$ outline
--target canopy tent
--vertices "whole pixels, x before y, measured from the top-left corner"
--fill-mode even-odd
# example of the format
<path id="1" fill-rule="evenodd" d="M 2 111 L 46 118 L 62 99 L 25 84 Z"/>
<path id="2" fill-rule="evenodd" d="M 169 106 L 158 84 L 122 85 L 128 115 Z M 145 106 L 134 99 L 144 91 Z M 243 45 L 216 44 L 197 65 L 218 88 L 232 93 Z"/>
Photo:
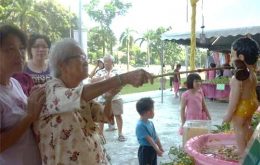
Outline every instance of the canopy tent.
<path id="1" fill-rule="evenodd" d="M 196 47 L 201 48 L 207 48 L 208 50 L 222 52 L 230 52 L 231 44 L 232 44 L 234 40 L 243 36 L 249 35 L 260 44 L 260 26 L 253 26 L 249 27 L 243 27 L 226 29 L 208 30 L 204 30 L 205 38 L 205 42 L 200 42 L 201 31 L 197 31 L 196 34 Z M 191 40 L 191 32 L 181 32 L 177 33 L 173 31 L 167 31 L 161 35 L 161 40 L 166 41 L 172 41 L 178 43 L 176 44 L 186 45 L 190 46 Z M 186 57 L 186 69 L 188 69 L 187 65 L 188 57 L 187 55 Z M 186 52 L 187 54 L 187 50 L 186 48 Z M 163 93 L 162 96 L 163 98 Z"/>
<path id="2" fill-rule="evenodd" d="M 200 38 L 201 32 L 197 31 L 196 34 L 196 43 L 197 47 L 202 48 L 206 48 L 213 51 L 225 52 L 230 51 L 231 45 L 234 40 L 240 37 L 247 35 L 249 35 L 254 39 L 260 44 L 260 26 L 254 26 L 250 27 L 244 27 L 227 29 L 211 30 L 206 30 L 204 31 L 205 37 L 205 42 L 201 42 Z M 161 40 L 166 40 L 164 41 L 170 40 L 182 45 L 190 45 L 190 32 L 176 33 L 172 31 L 167 31 L 161 35 Z"/>

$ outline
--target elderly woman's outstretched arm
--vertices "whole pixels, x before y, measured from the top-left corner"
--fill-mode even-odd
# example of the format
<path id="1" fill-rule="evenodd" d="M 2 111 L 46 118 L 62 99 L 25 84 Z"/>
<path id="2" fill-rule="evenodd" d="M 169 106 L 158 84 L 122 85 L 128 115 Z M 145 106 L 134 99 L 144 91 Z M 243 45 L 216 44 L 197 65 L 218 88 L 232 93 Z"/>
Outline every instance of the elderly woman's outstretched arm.
<path id="1" fill-rule="evenodd" d="M 115 77 L 110 78 L 100 82 L 89 84 L 85 85 L 83 89 L 82 96 L 82 98 L 86 101 L 92 100 L 93 99 L 112 89 L 120 88 L 125 85 L 128 84 L 133 86 L 136 87 L 142 86 L 144 83 L 153 82 L 153 79 L 151 74 L 141 69 L 139 70 L 137 70 L 114 76 Z"/>
<path id="2" fill-rule="evenodd" d="M 130 72 L 114 76 L 103 81 L 82 86 L 81 85 L 74 88 L 69 88 L 65 86 L 63 82 L 59 79 L 54 79 L 51 81 L 47 82 L 46 99 L 46 108 L 42 111 L 40 116 L 43 117 L 47 115 L 61 113 L 70 111 L 74 111 L 75 109 L 79 109 L 81 105 L 81 101 L 84 100 L 86 103 L 101 95 L 105 93 L 111 93 L 111 99 L 119 90 L 116 89 L 121 89 L 124 85 L 129 84 L 138 87 L 146 83 L 150 80 L 152 83 L 152 75 L 147 72 L 143 70 L 136 70 Z"/>
<path id="3" fill-rule="evenodd" d="M 48 115 L 61 113 L 70 111 L 74 111 L 81 108 L 82 101 L 88 102 L 97 97 L 108 92 L 122 87 L 127 84 L 133 85 L 134 87 L 138 87 L 146 83 L 150 80 L 152 83 L 152 75 L 145 71 L 141 69 L 122 74 L 119 74 L 113 77 L 106 77 L 105 80 L 94 83 L 84 85 L 81 83 L 88 75 L 88 67 L 87 56 L 84 52 L 80 47 L 78 43 L 71 39 L 64 39 L 63 41 L 57 42 L 50 52 L 50 66 L 53 77 L 53 79 L 46 83 L 47 88 L 46 93 L 46 102 L 47 104 L 45 109 L 41 112 L 41 117 Z"/>

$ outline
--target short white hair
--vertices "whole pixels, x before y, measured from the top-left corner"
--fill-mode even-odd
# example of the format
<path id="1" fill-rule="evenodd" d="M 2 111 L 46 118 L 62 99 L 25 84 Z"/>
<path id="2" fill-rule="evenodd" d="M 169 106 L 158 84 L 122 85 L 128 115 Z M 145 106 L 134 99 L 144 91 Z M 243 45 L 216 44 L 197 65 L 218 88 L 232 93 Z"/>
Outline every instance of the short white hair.
<path id="1" fill-rule="evenodd" d="M 105 59 L 110 59 L 114 64 L 115 59 L 112 55 L 108 54 L 104 56 L 103 59 L 105 62 Z"/>
<path id="2" fill-rule="evenodd" d="M 70 49 L 74 46 L 80 47 L 80 46 L 75 40 L 70 38 L 65 38 L 67 39 L 64 39 L 55 43 L 51 48 L 49 56 L 49 61 L 51 74 L 52 76 L 57 78 L 61 76 L 61 72 L 59 68 L 59 64 L 65 62 L 66 60 L 67 59 L 72 56 L 75 56 L 75 52 L 72 51 L 75 49 Z"/>

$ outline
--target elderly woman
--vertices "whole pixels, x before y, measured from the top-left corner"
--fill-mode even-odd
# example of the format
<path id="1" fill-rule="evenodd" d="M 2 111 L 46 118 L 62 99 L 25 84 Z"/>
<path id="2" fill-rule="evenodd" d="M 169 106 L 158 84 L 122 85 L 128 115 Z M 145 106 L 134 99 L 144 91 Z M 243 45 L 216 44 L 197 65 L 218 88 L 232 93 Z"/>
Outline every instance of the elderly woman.
<path id="1" fill-rule="evenodd" d="M 38 118 L 41 109 L 45 100 L 44 94 L 45 92 L 43 87 L 33 91 L 28 99 L 24 93 L 20 84 L 15 79 L 11 77 L 13 74 L 22 70 L 22 66 L 25 54 L 26 44 L 26 37 L 24 33 L 16 27 L 8 25 L 2 25 L 0 28 L 0 95 L 0 165 L 41 165 L 40 155 L 31 127 L 32 123 Z"/>
<path id="2" fill-rule="evenodd" d="M 56 164 L 87 165 L 107 164 L 107 160 L 100 141 L 98 132 L 96 122 L 107 122 L 112 113 L 110 107 L 112 98 L 118 91 L 117 89 L 127 84 L 130 84 L 137 87 L 148 81 L 152 76 L 143 70 L 139 70 L 115 76 L 98 83 L 84 85 L 80 82 L 88 76 L 88 68 L 87 57 L 78 44 L 78 43 L 71 39 L 66 39 L 57 43 L 52 49 L 50 53 L 50 65 L 53 78 L 46 83 L 46 106 L 40 115 L 40 119 L 35 124 L 34 128 L 39 140 L 39 146 L 43 163 L 50 165 Z M 99 104 L 92 100 L 98 96 L 110 90 L 110 95 L 107 95 L 105 108 L 103 109 Z"/>

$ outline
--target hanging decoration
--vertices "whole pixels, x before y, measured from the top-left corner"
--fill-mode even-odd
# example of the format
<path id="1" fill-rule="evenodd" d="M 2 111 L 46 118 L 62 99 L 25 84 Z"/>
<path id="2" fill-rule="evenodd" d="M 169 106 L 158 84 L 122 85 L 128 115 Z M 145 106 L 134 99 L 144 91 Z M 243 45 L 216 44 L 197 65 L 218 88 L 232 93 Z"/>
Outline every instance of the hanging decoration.
<path id="1" fill-rule="evenodd" d="M 202 31 L 200 35 L 200 42 L 201 44 L 205 44 L 206 42 L 206 37 L 204 31 L 205 26 L 204 23 L 204 19 L 203 4 L 203 0 L 200 2 L 202 2 L 201 6 L 202 18 L 202 22 L 201 29 Z"/>

